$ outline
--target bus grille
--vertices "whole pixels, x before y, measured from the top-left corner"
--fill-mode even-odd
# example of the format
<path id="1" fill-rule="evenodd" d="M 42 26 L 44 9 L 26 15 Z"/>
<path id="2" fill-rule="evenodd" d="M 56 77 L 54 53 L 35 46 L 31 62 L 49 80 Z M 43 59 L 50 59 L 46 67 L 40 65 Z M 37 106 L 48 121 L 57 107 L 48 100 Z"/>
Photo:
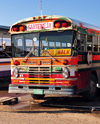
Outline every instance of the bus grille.
<path id="1" fill-rule="evenodd" d="M 31 72 L 36 71 L 49 71 L 49 67 L 29 67 L 29 71 L 33 71 Z"/>
<path id="2" fill-rule="evenodd" d="M 45 78 L 43 79 L 52 78 L 50 77 L 51 75 L 51 71 L 48 71 L 51 69 L 48 67 L 29 67 L 29 77 L 30 79 L 33 78 L 37 78 L 41 79 L 42 77 L 42 79 Z M 30 83 L 41 84 L 49 84 L 50 82 L 50 80 L 33 80 L 29 80 Z"/>

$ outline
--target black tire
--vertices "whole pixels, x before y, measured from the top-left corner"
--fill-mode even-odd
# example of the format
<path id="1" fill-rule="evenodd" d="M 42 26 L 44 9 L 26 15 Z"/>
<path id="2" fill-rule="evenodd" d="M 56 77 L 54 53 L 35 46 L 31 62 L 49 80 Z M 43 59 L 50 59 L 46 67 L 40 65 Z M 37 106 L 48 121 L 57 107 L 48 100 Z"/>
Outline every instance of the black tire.
<path id="1" fill-rule="evenodd" d="M 97 89 L 96 85 L 97 81 L 94 75 L 92 74 L 90 75 L 89 84 L 89 90 L 83 93 L 82 95 L 84 100 L 88 101 L 92 101 L 95 100 L 97 93 Z"/>
<path id="2" fill-rule="evenodd" d="M 44 99 L 44 96 L 46 95 L 39 95 L 31 94 L 32 98 L 35 99 Z"/>

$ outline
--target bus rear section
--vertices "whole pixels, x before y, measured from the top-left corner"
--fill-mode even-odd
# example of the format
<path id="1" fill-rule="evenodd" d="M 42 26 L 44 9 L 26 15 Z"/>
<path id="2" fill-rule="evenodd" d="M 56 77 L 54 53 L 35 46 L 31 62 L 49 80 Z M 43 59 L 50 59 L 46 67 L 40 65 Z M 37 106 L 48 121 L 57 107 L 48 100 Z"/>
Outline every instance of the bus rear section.
<path id="1" fill-rule="evenodd" d="M 9 86 L 9 85 L 11 82 L 10 78 L 11 80 L 11 62 L 9 61 L 12 61 L 8 58 L 5 58 L 1 59 L 0 57 L 0 87 Z"/>
<path id="2" fill-rule="evenodd" d="M 8 87 L 11 82 L 11 58 L 10 60 L 11 54 L 11 38 L 9 33 L 8 32 L 10 28 L 11 27 L 5 26 L 0 26 L 0 89 L 2 87 L 6 87 L 4 86 Z M 3 44 L 5 44 L 5 51 L 3 48 Z"/>

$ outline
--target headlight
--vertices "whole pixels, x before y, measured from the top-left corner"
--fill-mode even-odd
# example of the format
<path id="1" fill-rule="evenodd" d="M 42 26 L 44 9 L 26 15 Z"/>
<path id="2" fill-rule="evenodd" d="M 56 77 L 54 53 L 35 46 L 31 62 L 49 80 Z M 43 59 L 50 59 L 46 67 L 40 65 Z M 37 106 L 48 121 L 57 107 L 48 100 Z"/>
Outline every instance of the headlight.
<path id="1" fill-rule="evenodd" d="M 14 75 L 17 79 L 18 75 L 18 68 L 16 66 L 14 69 Z"/>
<path id="2" fill-rule="evenodd" d="M 61 68 L 63 69 L 63 73 L 62 73 L 64 78 L 68 78 L 69 74 L 68 75 L 69 69 L 66 67 Z"/>

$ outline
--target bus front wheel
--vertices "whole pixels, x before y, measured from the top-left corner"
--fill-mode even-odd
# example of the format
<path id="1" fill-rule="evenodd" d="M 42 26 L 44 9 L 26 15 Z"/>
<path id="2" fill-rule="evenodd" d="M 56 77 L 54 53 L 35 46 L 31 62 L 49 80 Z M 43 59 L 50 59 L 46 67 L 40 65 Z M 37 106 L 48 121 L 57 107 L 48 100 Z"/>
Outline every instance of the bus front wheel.
<path id="1" fill-rule="evenodd" d="M 35 99 L 44 99 L 44 96 L 46 95 L 39 95 L 31 94 L 32 98 Z"/>
<path id="2" fill-rule="evenodd" d="M 91 74 L 89 82 L 89 90 L 83 93 L 83 99 L 87 101 L 93 101 L 96 97 L 97 93 L 97 89 L 96 85 L 97 81 L 94 75 L 92 74 Z"/>

